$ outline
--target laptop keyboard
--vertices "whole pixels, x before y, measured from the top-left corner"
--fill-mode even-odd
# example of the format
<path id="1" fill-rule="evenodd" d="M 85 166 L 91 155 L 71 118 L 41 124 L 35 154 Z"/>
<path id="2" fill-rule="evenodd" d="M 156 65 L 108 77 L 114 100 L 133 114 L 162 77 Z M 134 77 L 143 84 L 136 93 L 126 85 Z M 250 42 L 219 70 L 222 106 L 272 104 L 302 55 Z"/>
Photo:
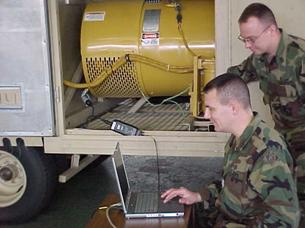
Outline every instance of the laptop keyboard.
<path id="1" fill-rule="evenodd" d="M 159 198 L 157 194 L 155 193 L 138 193 L 137 198 L 135 210 L 135 212 L 156 212 L 158 209 L 158 202 Z"/>

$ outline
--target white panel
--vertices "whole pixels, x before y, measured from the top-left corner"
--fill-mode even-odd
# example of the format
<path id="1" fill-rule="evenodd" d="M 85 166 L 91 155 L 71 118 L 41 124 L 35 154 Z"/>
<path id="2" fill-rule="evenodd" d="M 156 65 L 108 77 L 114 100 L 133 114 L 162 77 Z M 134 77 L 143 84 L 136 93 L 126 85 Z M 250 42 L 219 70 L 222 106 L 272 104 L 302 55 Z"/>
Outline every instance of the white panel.
<path id="1" fill-rule="evenodd" d="M 9 136 L 19 136 L 23 135 L 28 136 L 46 136 L 53 135 L 54 127 L 51 93 L 52 90 L 50 70 L 50 58 L 47 29 L 46 1 L 42 0 L 0 0 L 0 65 L 1 72 L 0 89 L 0 135 Z"/>
<path id="2" fill-rule="evenodd" d="M 216 0 L 215 1 L 215 23 L 216 51 L 216 75 L 219 75 L 225 72 L 230 65 L 231 64 L 230 59 L 230 50 L 231 52 L 230 45 L 231 47 L 230 42 L 231 42 L 230 37 L 230 19 L 229 21 L 230 15 L 230 1 Z"/>

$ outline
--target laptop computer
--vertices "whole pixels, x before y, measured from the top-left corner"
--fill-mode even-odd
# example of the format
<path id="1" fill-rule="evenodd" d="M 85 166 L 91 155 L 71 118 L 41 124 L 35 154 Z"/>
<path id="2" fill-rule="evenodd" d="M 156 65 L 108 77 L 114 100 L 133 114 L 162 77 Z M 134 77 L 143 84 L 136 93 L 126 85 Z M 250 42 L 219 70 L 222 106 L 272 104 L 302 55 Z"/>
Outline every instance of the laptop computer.
<path id="1" fill-rule="evenodd" d="M 126 218 L 149 218 L 172 217 L 180 217 L 184 215 L 184 205 L 179 203 L 177 199 L 174 199 L 169 202 L 165 204 L 163 203 L 159 192 L 135 192 L 131 191 L 126 172 L 125 166 L 122 155 L 120 151 L 119 144 L 117 144 L 116 148 L 112 157 L 112 161 L 115 173 L 116 180 L 124 213 Z"/>

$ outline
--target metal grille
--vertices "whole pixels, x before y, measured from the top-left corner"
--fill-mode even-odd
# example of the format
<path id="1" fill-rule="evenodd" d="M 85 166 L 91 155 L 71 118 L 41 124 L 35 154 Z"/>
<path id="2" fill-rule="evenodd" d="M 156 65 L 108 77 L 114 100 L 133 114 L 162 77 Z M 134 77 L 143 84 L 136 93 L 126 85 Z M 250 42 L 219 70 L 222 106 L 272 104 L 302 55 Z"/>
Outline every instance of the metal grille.
<path id="1" fill-rule="evenodd" d="M 172 131 L 170 130 L 179 131 L 188 131 L 190 130 L 192 118 L 189 112 L 188 108 L 188 104 L 180 104 L 182 109 L 181 111 L 175 104 L 164 104 L 157 108 L 151 106 L 146 104 L 139 110 L 135 113 L 128 113 L 127 111 L 131 108 L 133 103 L 129 104 L 121 105 L 114 109 L 112 111 L 102 115 L 86 125 L 87 128 L 90 129 L 100 130 L 104 129 L 105 130 L 109 129 L 109 126 L 104 123 L 101 119 L 112 121 L 115 119 L 118 119 L 122 121 L 133 125 L 137 127 L 142 130 L 149 130 Z"/>
<path id="2" fill-rule="evenodd" d="M 103 83 L 96 87 L 92 89 L 94 95 L 102 97 L 140 97 L 141 95 L 139 88 L 139 84 L 137 78 L 136 67 L 134 63 L 128 62 L 117 70 L 113 72 L 110 76 L 105 79 Z M 113 57 L 107 57 L 109 58 L 103 57 L 105 58 L 86 58 L 86 62 L 88 77 L 90 82 L 97 78 L 105 68 L 113 64 L 118 58 Z"/>
<path id="3" fill-rule="evenodd" d="M 152 4 L 156 4 L 160 3 L 160 0 L 145 0 L 145 3 Z"/>

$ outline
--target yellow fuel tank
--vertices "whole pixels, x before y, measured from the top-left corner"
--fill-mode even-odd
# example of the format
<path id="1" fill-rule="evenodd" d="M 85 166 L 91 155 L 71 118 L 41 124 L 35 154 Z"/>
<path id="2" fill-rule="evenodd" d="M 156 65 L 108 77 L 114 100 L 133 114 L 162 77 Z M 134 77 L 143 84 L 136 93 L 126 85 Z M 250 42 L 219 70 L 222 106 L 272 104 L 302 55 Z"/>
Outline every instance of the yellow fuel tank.
<path id="1" fill-rule="evenodd" d="M 179 1 L 161 0 L 105 0 L 100 2 L 88 4 L 84 12 L 81 30 L 81 47 L 82 63 L 86 82 L 91 82 L 98 77 L 104 69 L 126 54 L 136 54 L 171 65 L 180 66 L 193 66 L 193 56 L 183 41 L 183 37 L 178 29 L 177 15 L 181 14 L 181 26 L 187 45 L 193 53 L 206 59 L 213 60 L 215 55 L 214 20 L 214 0 L 183 0 Z M 181 74 L 159 69 L 140 62 L 128 61 L 123 66 L 116 70 L 99 85 L 90 89 L 94 95 L 105 97 L 140 97 L 144 94 L 146 96 L 172 96 L 184 90 L 191 85 L 193 76 L 192 72 Z M 215 72 L 209 70 L 209 77 Z"/>

